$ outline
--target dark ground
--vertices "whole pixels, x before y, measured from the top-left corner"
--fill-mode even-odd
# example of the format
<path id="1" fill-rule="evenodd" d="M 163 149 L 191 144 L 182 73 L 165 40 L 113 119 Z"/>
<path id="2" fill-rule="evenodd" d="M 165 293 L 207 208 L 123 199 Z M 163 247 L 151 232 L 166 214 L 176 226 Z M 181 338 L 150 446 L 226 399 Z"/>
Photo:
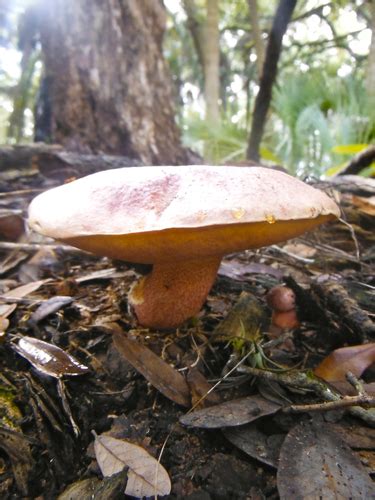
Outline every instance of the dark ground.
<path id="1" fill-rule="evenodd" d="M 363 190 L 353 197 L 346 186 L 340 195 L 345 217 L 350 226 L 337 222 L 289 244 L 230 256 L 226 259 L 202 312 L 195 320 L 170 334 L 138 330 L 127 306 L 126 293 L 141 269 L 52 245 L 48 247 L 35 235 L 23 234 L 21 222 L 29 201 L 41 189 L 53 183 L 33 169 L 19 172 L 9 170 L 0 174 L 0 240 L 0 324 L 3 330 L 0 347 L 0 499 L 28 498 L 55 499 L 72 483 L 85 480 L 60 498 L 124 498 L 126 471 L 103 480 L 94 454 L 92 430 L 99 435 L 106 432 L 142 446 L 161 461 L 171 478 L 172 492 L 169 498 L 199 500 L 286 498 L 285 483 L 301 484 L 303 472 L 286 464 L 287 447 L 277 476 L 278 451 L 287 434 L 300 422 L 339 432 L 349 440 L 361 462 L 351 466 L 353 475 L 358 476 L 358 466 L 372 475 L 375 470 L 375 441 L 370 417 L 366 422 L 340 409 L 315 413 L 291 413 L 280 411 L 267 415 L 259 408 L 248 425 L 239 428 L 251 433 L 252 450 L 246 450 L 223 425 L 213 429 L 184 426 L 178 420 L 190 409 L 167 399 L 168 388 L 160 392 L 159 376 L 163 369 L 153 357 L 147 357 L 151 351 L 186 378 L 193 405 L 253 347 L 267 343 L 271 312 L 266 305 L 265 296 L 270 287 L 286 281 L 296 292 L 300 327 L 283 334 L 283 341 L 265 352 L 274 362 L 301 370 L 314 367 L 334 349 L 348 345 L 358 345 L 373 341 L 375 305 L 374 296 L 374 205 L 370 203 L 371 191 Z M 323 403 L 321 396 L 233 370 L 198 408 L 255 394 L 276 405 Z M 59 347 L 90 369 L 80 376 L 65 376 L 59 391 L 57 378 L 66 370 L 65 361 L 49 367 L 54 376 L 42 374 L 35 367 L 37 360 L 31 363 L 13 349 L 22 336 L 34 337 Z M 140 355 L 146 355 L 146 371 L 142 375 L 114 345 L 113 338 L 122 334 L 138 342 Z M 237 303 L 231 317 L 240 317 L 247 332 L 247 340 L 233 341 L 233 323 L 221 323 Z M 255 306 L 262 319 L 260 336 L 256 336 L 249 309 Z M 28 283 L 31 289 L 11 295 L 9 291 Z M 249 356 L 245 364 L 259 367 L 259 357 Z M 364 374 L 365 382 L 370 383 L 374 374 L 370 366 Z M 209 427 L 212 416 L 203 417 L 203 427 Z M 69 297 L 58 302 L 45 301 L 57 296 Z M 47 309 L 35 314 L 41 304 L 47 304 Z M 234 407 L 228 414 L 240 419 Z M 174 380 L 170 379 L 171 388 L 178 392 Z M 246 433 L 238 437 L 243 444 Z"/>

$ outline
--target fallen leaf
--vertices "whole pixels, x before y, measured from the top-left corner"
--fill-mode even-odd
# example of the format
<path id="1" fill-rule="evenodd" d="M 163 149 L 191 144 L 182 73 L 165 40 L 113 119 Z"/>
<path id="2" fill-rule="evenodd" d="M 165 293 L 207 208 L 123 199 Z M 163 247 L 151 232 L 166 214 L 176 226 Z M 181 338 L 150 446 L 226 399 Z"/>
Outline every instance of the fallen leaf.
<path id="1" fill-rule="evenodd" d="M 13 430 L 0 427 L 0 448 L 5 451 L 10 458 L 16 484 L 22 494 L 22 498 L 28 496 L 28 487 L 29 477 L 34 463 L 27 438 L 21 433 Z"/>
<path id="2" fill-rule="evenodd" d="M 186 426 L 204 428 L 218 428 L 242 425 L 257 419 L 263 416 L 275 413 L 282 407 L 278 404 L 268 401 L 260 396 L 256 395 L 234 400 L 189 413 L 180 417 L 180 423 Z"/>
<path id="3" fill-rule="evenodd" d="M 0 316 L 0 338 L 2 337 L 9 326 L 9 320 L 6 318 L 2 316 Z"/>
<path id="4" fill-rule="evenodd" d="M 8 298 L 17 298 L 19 299 L 24 297 L 34 292 L 39 289 L 42 285 L 51 280 L 49 279 L 43 279 L 45 280 L 40 280 L 28 283 L 15 288 L 5 293 L 4 301 Z"/>
<path id="5" fill-rule="evenodd" d="M 32 337 L 24 336 L 19 340 L 17 344 L 12 344 L 13 349 L 20 355 L 26 359 L 41 373 L 57 378 L 64 376 L 75 376 L 85 374 L 90 369 L 79 362 L 72 356 L 60 348 L 54 345 Z"/>
<path id="6" fill-rule="evenodd" d="M 197 367 L 193 367 L 188 371 L 186 380 L 191 392 L 192 404 L 194 407 L 201 408 L 219 404 L 221 401 L 219 394 L 213 390 L 210 392 L 213 386 L 211 385 Z"/>
<path id="7" fill-rule="evenodd" d="M 277 468 L 278 464 L 279 455 L 282 443 L 286 435 L 281 434 L 267 435 L 259 430 L 254 423 L 251 423 L 243 426 L 226 428 L 223 431 L 224 436 L 235 446 L 251 457 L 256 459 L 261 462 L 272 467 Z"/>
<path id="8" fill-rule="evenodd" d="M 35 325 L 42 320 L 48 316 L 56 312 L 60 309 L 72 303 L 74 299 L 69 296 L 62 296 L 59 295 L 52 297 L 43 302 L 31 316 L 29 322 Z"/>
<path id="9" fill-rule="evenodd" d="M 346 373 L 349 371 L 359 378 L 365 370 L 375 362 L 375 342 L 366 344 L 341 348 L 334 351 L 327 357 L 315 368 L 314 373 L 321 378 L 328 382 L 345 381 Z"/>
<path id="10" fill-rule="evenodd" d="M 267 274 L 272 276 L 278 279 L 281 279 L 283 275 L 283 272 L 268 265 L 259 263 L 244 263 L 237 260 L 232 259 L 230 260 L 223 260 L 218 270 L 218 274 L 226 277 L 240 281 L 247 281 L 250 274 Z"/>
<path id="11" fill-rule="evenodd" d="M 169 476 L 167 472 L 162 465 L 143 448 L 139 446 L 120 439 L 113 438 L 109 436 L 100 436 L 96 435 L 94 445 L 96 457 L 103 476 L 110 476 L 128 467 L 128 480 L 125 491 L 125 494 L 139 498 L 155 496 L 159 495 L 162 496 L 169 494 L 171 489 L 171 484 Z"/>
<path id="12" fill-rule="evenodd" d="M 190 394 L 189 387 L 185 379 L 180 373 L 145 346 L 127 337 L 124 332 L 119 332 L 113 329 L 113 339 L 114 345 L 121 355 L 157 389 L 165 396 L 178 404 L 186 407 L 190 407 Z"/>
<path id="13" fill-rule="evenodd" d="M 0 304 L 0 316 L 3 316 L 1 317 L 6 318 L 12 314 L 17 307 L 17 304 Z"/>
<path id="14" fill-rule="evenodd" d="M 82 276 L 76 277 L 75 282 L 80 284 L 95 280 L 117 279 L 122 278 L 129 277 L 133 278 L 137 275 L 133 270 L 119 271 L 115 268 L 107 268 L 105 269 L 101 269 Z"/>
<path id="15" fill-rule="evenodd" d="M 357 207 L 362 212 L 366 214 L 371 216 L 375 216 L 375 196 L 373 196 L 366 198 L 353 195 L 352 196 L 352 201 L 353 205 Z"/>
<path id="16" fill-rule="evenodd" d="M 340 436 L 325 427 L 323 421 L 319 420 L 309 422 L 302 422 L 293 428 L 286 437 L 281 448 L 277 478 L 278 489 L 281 500 L 324 499 L 338 498 L 343 499 L 365 499 L 373 498 L 374 489 L 373 484 L 368 474 L 358 458 Z"/>

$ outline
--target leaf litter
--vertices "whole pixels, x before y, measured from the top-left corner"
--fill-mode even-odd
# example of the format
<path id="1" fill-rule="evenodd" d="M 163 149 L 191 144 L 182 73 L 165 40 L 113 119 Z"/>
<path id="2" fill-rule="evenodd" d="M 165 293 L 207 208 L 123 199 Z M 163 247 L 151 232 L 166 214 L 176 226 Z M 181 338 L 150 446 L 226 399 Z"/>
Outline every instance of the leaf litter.
<path id="1" fill-rule="evenodd" d="M 143 448 L 139 446 L 126 441 L 103 435 L 95 435 L 95 442 L 94 444 L 96 457 L 103 476 L 110 476 L 121 471 L 126 467 L 129 469 L 127 475 L 128 479 L 125 491 L 126 494 L 137 498 L 163 496 L 169 494 L 171 490 L 171 482 L 168 474 L 162 465 Z"/>
<path id="2" fill-rule="evenodd" d="M 171 493 L 176 497 L 239 498 L 257 494 L 260 498 L 277 497 L 276 471 L 278 451 L 285 436 L 290 437 L 301 416 L 283 413 L 282 405 L 268 414 L 259 402 L 246 410 L 235 402 L 263 394 L 262 400 L 274 399 L 261 389 L 258 376 L 230 371 L 252 345 L 260 341 L 260 348 L 245 362 L 264 373 L 287 380 L 285 369 L 297 366 L 305 371 L 306 379 L 319 362 L 337 348 L 368 344 L 373 340 L 374 294 L 372 237 L 369 224 L 372 211 L 353 208 L 351 198 L 340 194 L 348 225 L 336 223 L 287 244 L 230 256 L 226 258 L 206 305 L 199 316 L 176 331 L 167 333 L 137 330 L 126 300 L 126 294 L 138 270 L 128 264 L 99 259 L 66 248 L 57 249 L 50 265 L 37 260 L 31 273 L 26 271 L 34 251 L 46 248 L 39 242 L 31 246 L 16 243 L 1 262 L 0 272 L 4 273 L 1 302 L 9 322 L 0 346 L 0 394 L 9 381 L 21 411 L 17 432 L 26 439 L 34 460 L 25 452 L 24 480 L 18 482 L 12 467 L 11 450 L 4 450 L 5 480 L 1 486 L 7 495 L 56 498 L 66 486 L 90 479 L 83 487 L 105 497 L 125 489 L 126 470 L 102 480 L 89 452 L 81 452 L 92 443 L 91 428 L 102 436 L 113 419 L 125 412 L 138 436 L 136 442 L 148 449 L 147 442 L 152 442 L 155 449 L 163 450 L 162 459 L 172 483 Z M 288 333 L 293 349 L 287 350 L 282 342 L 267 348 L 270 313 L 265 303 L 266 292 L 279 283 L 294 287 L 302 326 Z M 85 377 L 68 376 L 78 368 L 67 359 L 44 363 L 43 358 L 56 354 L 48 347 L 38 343 L 36 356 L 29 354 L 37 344 L 31 342 L 26 350 L 32 364 L 39 372 L 45 370 L 60 382 L 65 378 L 70 403 L 81 432 L 72 434 L 69 413 L 61 411 L 62 398 L 48 377 L 38 378 L 10 348 L 20 334 L 57 347 L 77 361 L 76 354 L 90 367 Z M 319 427 L 328 431 L 351 421 L 350 441 L 371 453 L 373 436 L 358 418 L 352 419 L 344 409 L 325 413 Z M 280 381 L 285 398 L 295 405 L 324 402 L 322 394 Z M 183 411 L 202 400 L 213 413 L 201 414 L 202 429 L 178 423 Z M 279 465 L 279 495 L 283 494 L 283 482 L 298 486 L 303 472 L 297 471 L 290 475 Z M 259 340 L 252 329 L 250 303 L 258 309 Z M 113 320 L 128 341 L 122 342 L 107 325 Z M 345 472 L 363 474 L 357 463 L 349 460 Z M 224 323 L 224 318 L 236 305 L 242 291 L 249 294 Z M 369 365 L 363 375 L 368 383 L 374 375 Z M 317 431 L 311 439 L 311 446 L 320 446 Z M 36 316 L 37 329 L 31 320 L 38 304 L 42 307 Z M 25 209 L 28 199 L 11 199 Z M 7 298 L 9 288 L 14 288 L 16 296 Z M 196 419 L 198 411 L 181 417 Z M 341 492 L 348 497 L 353 490 L 348 487 Z M 220 401 L 228 402 L 229 408 L 220 409 Z M 354 430 L 365 429 L 360 440 Z M 0 415 L 0 429 L 7 423 Z M 327 447 L 337 452 L 334 441 Z M 323 471 L 316 469 L 317 482 Z M 38 288 L 38 280 L 49 284 Z M 65 305 L 61 295 L 70 297 Z M 333 390 L 322 382 L 324 390 Z"/>

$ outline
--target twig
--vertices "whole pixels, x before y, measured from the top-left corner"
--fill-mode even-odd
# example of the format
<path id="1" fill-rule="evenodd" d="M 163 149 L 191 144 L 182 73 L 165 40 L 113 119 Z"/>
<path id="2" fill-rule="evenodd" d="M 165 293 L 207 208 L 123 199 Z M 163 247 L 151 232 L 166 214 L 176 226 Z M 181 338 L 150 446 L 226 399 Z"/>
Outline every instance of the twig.
<path id="1" fill-rule="evenodd" d="M 358 261 L 360 262 L 360 250 L 357 238 L 353 226 L 342 218 L 337 219 L 348 228 L 355 246 L 356 252 L 356 256 Z"/>
<path id="2" fill-rule="evenodd" d="M 283 410 L 287 413 L 291 412 L 296 413 L 316 411 L 330 411 L 353 406 L 364 405 L 371 407 L 375 407 L 375 398 L 367 395 L 358 395 L 354 396 L 345 396 L 340 400 L 328 402 L 312 404 L 300 405 L 292 405 L 288 407 Z"/>
<path id="3" fill-rule="evenodd" d="M 270 380 L 295 389 L 314 393 L 323 400 L 331 402 L 337 402 L 343 399 L 341 394 L 331 387 L 327 385 L 324 381 L 317 378 L 311 373 L 302 371 L 291 370 L 286 372 L 272 372 L 246 366 L 239 366 L 238 371 L 242 373 L 247 373 L 266 380 Z M 352 406 L 351 404 L 348 411 L 354 416 L 363 420 L 371 427 L 375 427 L 375 411 L 371 408 L 367 410 L 359 406 Z"/>
<path id="4" fill-rule="evenodd" d="M 45 248 L 53 250 L 62 250 L 67 252 L 78 253 L 87 253 L 72 246 L 64 245 L 49 244 L 27 243 L 18 242 L 20 243 L 6 242 L 0 241 L 0 250 L 14 250 L 33 251 L 37 251 L 41 249 Z"/>
<path id="5" fill-rule="evenodd" d="M 352 372 L 348 371 L 346 374 L 346 378 L 347 380 L 352 386 L 355 390 L 359 396 L 363 396 L 368 397 L 368 395 L 365 390 L 363 384 Z"/>
<path id="6" fill-rule="evenodd" d="M 272 245 L 271 248 L 277 251 L 282 254 L 286 255 L 296 260 L 304 263 L 311 264 L 315 262 L 315 260 L 314 259 L 302 257 L 291 252 L 286 251 L 285 249 L 276 245 Z"/>

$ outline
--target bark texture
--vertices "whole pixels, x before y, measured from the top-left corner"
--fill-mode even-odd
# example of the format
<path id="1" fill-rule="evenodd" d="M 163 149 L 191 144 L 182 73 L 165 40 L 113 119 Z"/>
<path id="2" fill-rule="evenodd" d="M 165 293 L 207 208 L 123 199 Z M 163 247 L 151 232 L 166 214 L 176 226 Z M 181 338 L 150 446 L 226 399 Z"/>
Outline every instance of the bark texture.
<path id="1" fill-rule="evenodd" d="M 220 118 L 219 109 L 220 79 L 219 73 L 220 63 L 219 30 L 219 9 L 218 0 L 206 0 L 206 20 L 204 30 L 204 47 L 203 51 L 204 69 L 205 92 L 206 110 L 206 118 L 209 123 L 217 124 Z"/>
<path id="2" fill-rule="evenodd" d="M 262 34 L 259 23 L 258 8 L 257 0 L 248 0 L 248 5 L 251 24 L 252 32 L 257 58 L 256 65 L 257 65 L 258 77 L 260 80 L 262 73 L 264 61 L 265 47 L 264 42 L 262 38 Z"/>
<path id="3" fill-rule="evenodd" d="M 187 152 L 181 147 L 179 130 L 175 124 L 172 85 L 162 54 L 162 42 L 166 19 L 165 10 L 160 0 L 47 0 L 40 0 L 40 29 L 49 99 L 52 104 L 50 117 L 51 139 L 70 150 L 83 153 L 106 153 L 123 155 L 139 159 L 142 163 L 161 164 L 177 164 L 186 162 Z"/>

